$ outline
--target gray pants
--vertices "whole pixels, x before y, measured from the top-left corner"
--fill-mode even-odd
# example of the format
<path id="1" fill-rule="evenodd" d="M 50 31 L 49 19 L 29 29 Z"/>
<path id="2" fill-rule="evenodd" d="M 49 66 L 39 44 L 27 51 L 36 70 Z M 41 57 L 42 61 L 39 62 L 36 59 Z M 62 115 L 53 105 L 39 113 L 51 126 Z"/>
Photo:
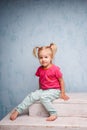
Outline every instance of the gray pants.
<path id="1" fill-rule="evenodd" d="M 54 107 L 53 106 L 52 101 L 59 98 L 60 94 L 60 90 L 54 89 L 50 89 L 46 90 L 38 89 L 40 90 L 36 90 L 36 91 L 31 93 L 24 99 L 22 103 L 17 106 L 16 110 L 20 113 L 24 112 L 22 111 L 24 110 L 34 103 L 39 100 L 43 105 L 47 111 L 48 111 L 50 115 L 57 115 L 57 113 Z"/>

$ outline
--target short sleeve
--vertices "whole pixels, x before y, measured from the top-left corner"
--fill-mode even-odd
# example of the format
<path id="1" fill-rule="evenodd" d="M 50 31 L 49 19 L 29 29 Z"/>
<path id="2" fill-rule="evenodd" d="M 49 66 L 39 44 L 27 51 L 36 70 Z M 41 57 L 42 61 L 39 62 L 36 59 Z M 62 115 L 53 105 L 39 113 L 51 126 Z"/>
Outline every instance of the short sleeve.
<path id="1" fill-rule="evenodd" d="M 62 78 L 63 75 L 59 67 L 57 65 L 55 73 L 57 78 Z"/>
<path id="2" fill-rule="evenodd" d="M 36 72 L 35 75 L 39 77 L 40 75 L 40 67 L 39 67 Z"/>

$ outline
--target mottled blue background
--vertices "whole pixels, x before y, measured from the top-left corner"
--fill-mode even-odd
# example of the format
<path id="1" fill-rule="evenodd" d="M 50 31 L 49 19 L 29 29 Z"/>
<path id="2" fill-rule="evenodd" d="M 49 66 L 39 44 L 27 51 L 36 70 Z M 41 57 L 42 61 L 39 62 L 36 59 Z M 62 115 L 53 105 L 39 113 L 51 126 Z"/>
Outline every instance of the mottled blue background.
<path id="1" fill-rule="evenodd" d="M 30 92 L 38 88 L 38 81 L 34 74 L 39 64 L 38 60 L 32 56 L 32 51 L 33 47 L 38 46 L 47 45 L 52 42 L 56 43 L 58 47 L 58 51 L 54 60 L 55 64 L 61 67 L 62 73 L 63 71 L 66 87 L 66 92 L 87 92 L 87 0 L 1 0 L 0 3 L 0 120 L 10 111 L 23 100 L 26 95 Z"/>

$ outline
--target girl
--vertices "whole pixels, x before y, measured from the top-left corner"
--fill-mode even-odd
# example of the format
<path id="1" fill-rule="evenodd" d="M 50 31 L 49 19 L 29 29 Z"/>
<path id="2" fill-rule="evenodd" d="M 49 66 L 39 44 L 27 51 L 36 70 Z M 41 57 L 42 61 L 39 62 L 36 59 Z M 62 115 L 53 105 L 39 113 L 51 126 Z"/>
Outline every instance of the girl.
<path id="1" fill-rule="evenodd" d="M 39 78 L 39 90 L 37 90 L 34 92 L 33 92 L 26 97 L 21 104 L 19 104 L 15 110 L 11 115 L 10 118 L 11 120 L 15 120 L 19 114 L 23 112 L 23 110 L 27 108 L 32 104 L 39 100 L 43 105 L 49 113 L 49 118 L 48 116 L 47 121 L 54 121 L 57 117 L 57 112 L 53 106 L 52 101 L 59 98 L 60 97 L 65 100 L 68 100 L 69 98 L 65 93 L 64 82 L 62 74 L 59 67 L 53 64 L 52 61 L 57 50 L 57 46 L 53 43 L 52 42 L 49 46 L 37 47 L 36 46 L 33 50 L 33 53 L 36 58 L 37 56 L 41 65 L 37 70 L 36 72 L 36 76 L 40 77 Z"/>

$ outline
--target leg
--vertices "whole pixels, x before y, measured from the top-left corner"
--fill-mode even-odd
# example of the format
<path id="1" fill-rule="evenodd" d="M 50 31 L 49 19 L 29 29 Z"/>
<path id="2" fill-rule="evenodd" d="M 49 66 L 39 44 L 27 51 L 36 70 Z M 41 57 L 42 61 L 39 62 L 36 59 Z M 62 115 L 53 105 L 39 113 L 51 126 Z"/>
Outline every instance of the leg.
<path id="1" fill-rule="evenodd" d="M 36 101 L 40 99 L 41 93 L 42 90 L 35 90 L 37 91 L 33 92 L 26 97 L 22 102 L 22 103 L 18 105 L 15 111 L 11 114 L 10 118 L 11 120 L 15 120 L 19 114 L 20 114 L 32 104 Z"/>
<path id="2" fill-rule="evenodd" d="M 47 121 L 52 121 L 56 119 L 57 117 L 57 113 L 54 107 L 53 106 L 52 101 L 58 98 L 60 94 L 60 90 L 52 89 L 44 91 L 42 95 L 40 100 L 41 102 L 49 113 L 50 115 L 47 119 Z"/>

